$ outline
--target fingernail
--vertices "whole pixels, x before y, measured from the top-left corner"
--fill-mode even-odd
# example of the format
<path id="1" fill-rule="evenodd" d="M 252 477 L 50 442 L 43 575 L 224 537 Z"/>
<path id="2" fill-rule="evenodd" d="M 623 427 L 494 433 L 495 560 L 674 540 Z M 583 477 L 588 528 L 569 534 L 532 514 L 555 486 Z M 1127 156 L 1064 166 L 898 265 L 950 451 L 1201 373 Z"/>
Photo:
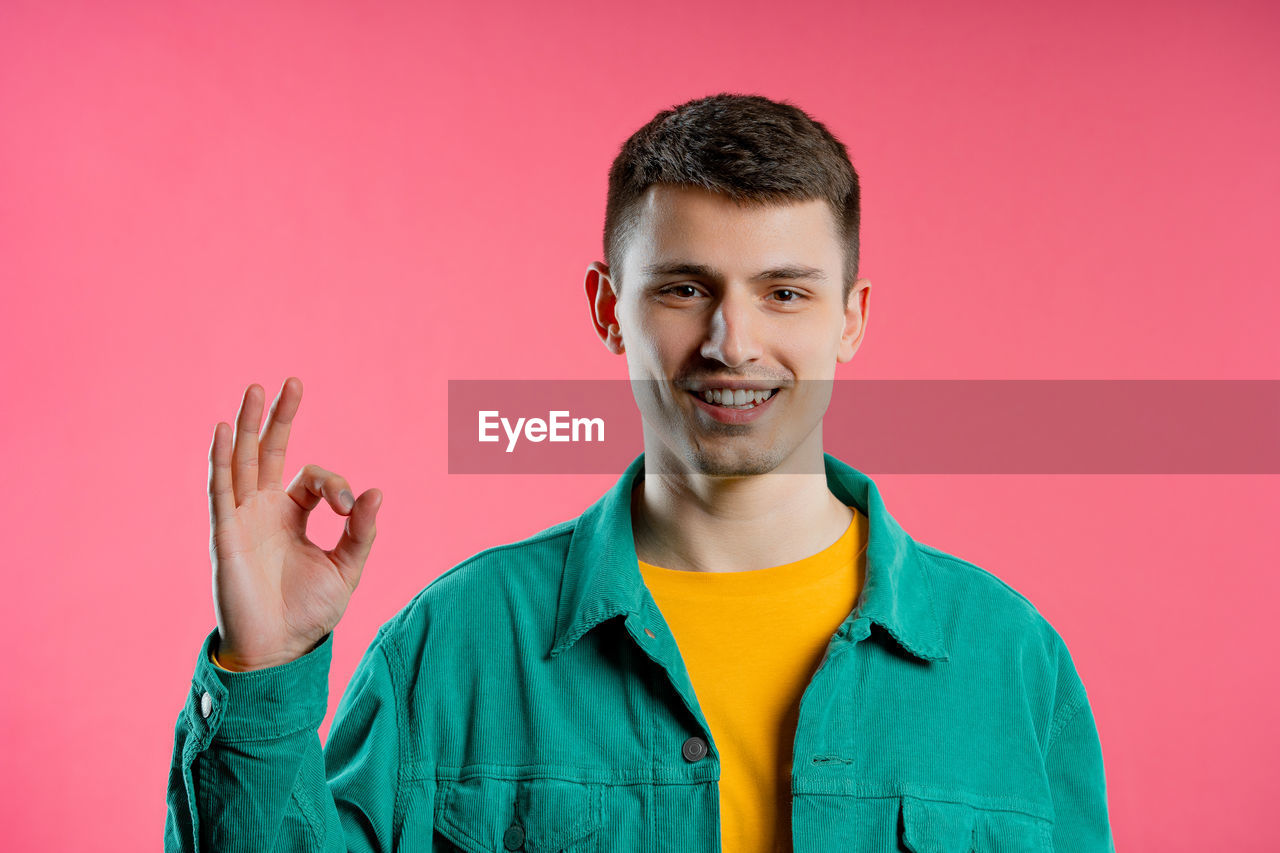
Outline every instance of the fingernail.
<path id="1" fill-rule="evenodd" d="M 340 494 L 340 500 L 347 509 L 351 509 L 354 505 L 355 500 L 351 492 L 344 489 Z"/>

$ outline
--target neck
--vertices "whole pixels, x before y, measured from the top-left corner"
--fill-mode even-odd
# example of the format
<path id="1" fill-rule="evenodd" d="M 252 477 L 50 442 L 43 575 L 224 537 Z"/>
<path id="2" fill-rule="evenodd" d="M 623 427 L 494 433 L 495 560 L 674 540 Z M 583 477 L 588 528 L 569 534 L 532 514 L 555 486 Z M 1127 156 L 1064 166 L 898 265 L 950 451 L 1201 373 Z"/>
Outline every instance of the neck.
<path id="1" fill-rule="evenodd" d="M 736 477 L 712 476 L 680 469 L 670 457 L 651 457 L 646 451 L 644 476 L 632 492 L 631 516 L 637 555 L 642 562 L 662 567 L 689 571 L 722 572 L 764 569 L 805 559 L 832 545 L 846 531 L 854 516 L 853 510 L 841 502 L 828 488 L 819 444 L 816 459 L 787 460 L 784 468 L 808 473 L 787 473 L 782 465 L 770 473 Z"/>

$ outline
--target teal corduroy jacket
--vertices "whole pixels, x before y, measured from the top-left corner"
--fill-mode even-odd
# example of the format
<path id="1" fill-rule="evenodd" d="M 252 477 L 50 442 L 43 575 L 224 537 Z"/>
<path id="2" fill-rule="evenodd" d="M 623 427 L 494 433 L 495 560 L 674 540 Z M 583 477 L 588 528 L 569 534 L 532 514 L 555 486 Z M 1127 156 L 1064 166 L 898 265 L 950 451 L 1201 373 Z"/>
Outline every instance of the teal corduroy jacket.
<path id="1" fill-rule="evenodd" d="M 344 692 L 323 749 L 317 731 L 325 716 L 333 634 L 306 656 L 285 665 L 244 673 L 223 672 L 210 661 L 218 631 L 206 636 L 176 729 L 167 799 L 165 849 L 169 851 L 636 851 L 719 852 L 719 753 L 672 635 L 639 573 L 631 528 L 630 497 L 645 462 L 641 453 L 612 488 L 581 515 L 517 542 L 483 550 L 437 577 L 378 631 Z M 1101 745 L 1084 685 L 1059 634 L 1024 596 L 974 564 L 912 539 L 889 514 L 872 479 L 826 453 L 828 488 L 868 517 L 865 584 L 856 606 L 833 636 L 801 699 L 792 763 L 791 826 L 795 853 L 909 851 L 920 853 L 1113 851 Z"/>

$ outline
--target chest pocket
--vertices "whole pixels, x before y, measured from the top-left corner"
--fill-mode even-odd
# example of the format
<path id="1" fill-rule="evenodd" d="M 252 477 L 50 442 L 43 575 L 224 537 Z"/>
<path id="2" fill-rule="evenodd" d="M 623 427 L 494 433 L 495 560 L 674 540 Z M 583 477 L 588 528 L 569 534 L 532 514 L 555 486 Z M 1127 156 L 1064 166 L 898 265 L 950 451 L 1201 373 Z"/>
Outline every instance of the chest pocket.
<path id="1" fill-rule="evenodd" d="M 977 808 L 964 804 L 903 797 L 901 801 L 903 844 L 911 853 L 1053 853 L 1051 821 L 1018 812 Z"/>
<path id="2" fill-rule="evenodd" d="M 512 779 L 487 776 L 471 776 L 460 779 L 440 779 L 437 784 L 435 831 L 461 850 L 471 853 L 514 853 L 521 850 L 530 853 L 585 853 L 603 849 L 600 843 L 603 807 L 603 785 L 549 778 Z"/>

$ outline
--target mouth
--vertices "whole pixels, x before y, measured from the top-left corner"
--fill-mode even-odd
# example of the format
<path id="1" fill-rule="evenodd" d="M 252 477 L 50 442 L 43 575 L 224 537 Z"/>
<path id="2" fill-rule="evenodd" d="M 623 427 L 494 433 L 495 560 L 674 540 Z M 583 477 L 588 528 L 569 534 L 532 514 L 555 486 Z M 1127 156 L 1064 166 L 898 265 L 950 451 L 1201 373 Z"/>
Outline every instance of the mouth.
<path id="1" fill-rule="evenodd" d="M 721 389 L 710 389 L 703 391 L 687 391 L 691 395 L 710 406 L 723 409 L 744 411 L 754 409 L 765 404 L 780 390 L 775 388 L 766 390 L 752 391 Z"/>

